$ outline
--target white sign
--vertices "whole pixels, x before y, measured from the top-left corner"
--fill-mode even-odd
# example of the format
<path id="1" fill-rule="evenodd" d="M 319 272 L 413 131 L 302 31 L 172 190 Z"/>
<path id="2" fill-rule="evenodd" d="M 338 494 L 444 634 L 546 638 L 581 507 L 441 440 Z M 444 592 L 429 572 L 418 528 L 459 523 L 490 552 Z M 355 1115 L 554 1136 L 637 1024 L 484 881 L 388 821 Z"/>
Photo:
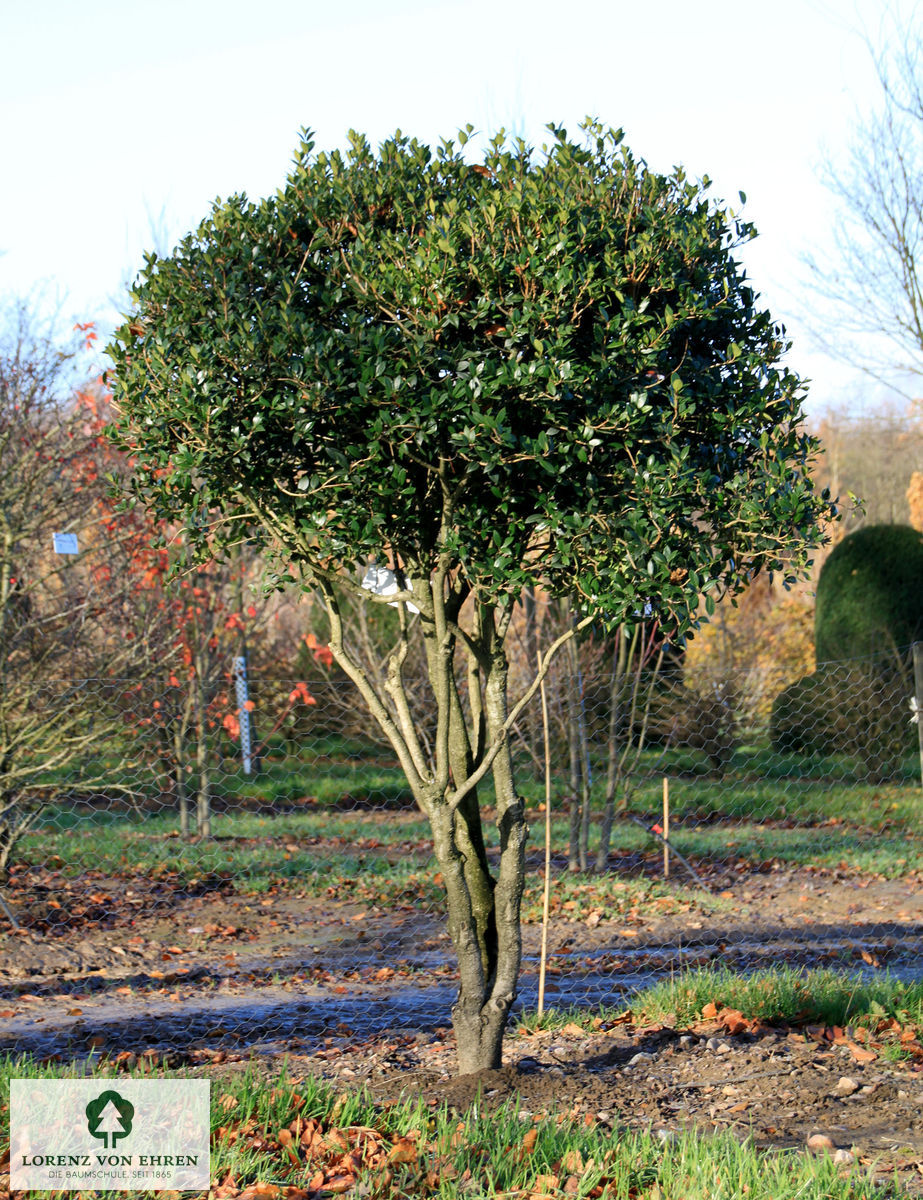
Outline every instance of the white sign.
<path id="1" fill-rule="evenodd" d="M 147 1080 L 94 1078 L 68 1080 L 14 1079 L 10 1080 L 10 1190 L 141 1191 L 208 1189 L 210 1182 L 209 1134 L 210 1130 L 209 1081 L 179 1079 Z"/>
<path id="2" fill-rule="evenodd" d="M 385 596 L 395 594 L 403 589 L 399 588 L 396 574 L 388 568 L 375 565 L 369 565 L 361 584 L 363 588 L 379 595 Z M 409 612 L 420 613 L 419 608 L 411 601 L 406 601 Z M 390 607 L 398 607 L 399 601 L 390 602 Z M 405 577 L 408 591 L 411 585 L 411 581 Z"/>
<path id="3" fill-rule="evenodd" d="M 79 551 L 77 535 L 73 533 L 55 532 L 53 535 L 53 543 L 55 552 L 59 554 L 70 555 L 77 555 Z"/>

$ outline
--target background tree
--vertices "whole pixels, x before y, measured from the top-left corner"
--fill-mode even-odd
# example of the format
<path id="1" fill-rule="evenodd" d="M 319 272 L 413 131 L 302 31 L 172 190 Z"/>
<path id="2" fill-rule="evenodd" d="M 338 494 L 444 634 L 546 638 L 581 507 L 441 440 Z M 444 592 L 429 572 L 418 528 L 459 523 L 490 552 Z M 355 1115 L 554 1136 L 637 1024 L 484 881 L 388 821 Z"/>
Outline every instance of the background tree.
<path id="1" fill-rule="evenodd" d="M 799 430 L 801 384 L 779 364 L 785 337 L 758 303 L 733 252 L 754 230 L 708 198 L 704 184 L 651 172 L 621 144 L 621 134 L 587 122 L 581 142 L 557 128 L 542 154 L 499 135 L 474 165 L 451 140 L 433 149 L 398 134 L 375 151 L 354 133 L 347 154 L 316 154 L 306 133 L 283 189 L 259 204 L 240 196 L 220 205 L 166 260 L 150 257 L 133 293 L 133 311 L 112 342 L 121 443 L 135 457 L 134 491 L 164 519 L 184 523 L 205 550 L 255 529 L 277 561 L 279 575 L 325 596 L 333 658 L 354 683 L 394 748 L 419 807 L 429 817 L 461 974 L 453 1016 L 461 1072 L 497 1066 L 521 960 L 520 908 L 527 829 L 513 774 L 509 732 L 537 685 L 510 701 L 506 644 L 516 602 L 528 586 L 572 597 L 578 620 L 542 654 L 545 668 L 560 646 L 594 621 L 618 626 L 645 614 L 677 638 L 691 625 L 702 593 L 735 588 L 764 567 L 798 573 L 816 542 L 830 503 L 814 493 L 807 466 L 816 444 Z M 399 604 L 396 636 L 383 677 L 375 681 L 352 652 L 341 603 L 344 593 L 369 604 Z M 402 679 L 411 643 L 420 639 L 431 693 L 426 727 L 414 723 Z M 487 851 L 477 790 L 490 777 L 499 848 L 494 858 Z M 369 562 L 393 573 L 390 595 L 362 588 Z"/>
<path id="2" fill-rule="evenodd" d="M 864 525 L 905 523 L 911 518 L 908 490 L 914 473 L 923 462 L 923 426 L 919 404 L 894 403 L 876 405 L 875 410 L 859 414 L 829 407 L 811 428 L 821 441 L 825 452 L 818 464 L 816 477 L 821 486 L 829 488 L 832 494 L 844 498 L 843 519 L 834 534 L 841 537 Z M 859 498 L 859 502 L 845 503 L 849 494 Z"/>
<path id="3" fill-rule="evenodd" d="M 235 694 L 232 665 L 246 631 L 259 630 L 265 619 L 266 600 L 250 586 L 261 567 L 251 555 L 220 563 L 211 558 L 183 568 L 184 538 L 181 531 L 169 531 L 147 517 L 133 542 L 128 583 L 133 584 L 132 605 L 125 623 L 126 636 L 133 636 L 132 619 L 152 608 L 157 611 L 161 634 L 150 670 L 130 688 L 125 714 L 138 740 L 161 771 L 179 816 L 180 835 L 211 836 L 212 782 L 216 748 L 223 733 L 235 741 L 240 737 L 240 714 Z"/>
<path id="4" fill-rule="evenodd" d="M 827 162 L 822 178 L 835 201 L 831 251 L 808 259 L 811 281 L 824 302 L 819 314 L 818 335 L 835 353 L 846 356 L 874 377 L 907 392 L 923 373 L 923 131 L 923 34 L 918 20 L 903 28 L 894 19 L 884 22 L 884 45 L 879 51 L 869 42 L 881 89 L 878 108 L 857 115 L 853 142 L 846 163 Z"/>
<path id="5" fill-rule="evenodd" d="M 105 469 L 111 457 L 99 405 L 100 390 L 95 384 L 74 388 L 76 346 L 63 347 L 38 331 L 23 308 L 14 312 L 0 334 L 0 876 L 4 873 L 17 842 L 63 790 L 63 772 L 121 724 L 109 703 L 125 690 L 125 679 L 148 668 L 151 645 L 156 644 L 158 616 L 150 609 L 136 615 L 133 640 L 120 636 L 119 617 L 130 598 L 129 565 L 131 540 L 126 527 L 107 510 Z M 76 533 L 80 552 L 74 556 L 54 553 L 53 534 Z M 87 773 L 81 780 L 82 792 L 106 789 L 115 796 L 119 788 L 104 776 Z"/>

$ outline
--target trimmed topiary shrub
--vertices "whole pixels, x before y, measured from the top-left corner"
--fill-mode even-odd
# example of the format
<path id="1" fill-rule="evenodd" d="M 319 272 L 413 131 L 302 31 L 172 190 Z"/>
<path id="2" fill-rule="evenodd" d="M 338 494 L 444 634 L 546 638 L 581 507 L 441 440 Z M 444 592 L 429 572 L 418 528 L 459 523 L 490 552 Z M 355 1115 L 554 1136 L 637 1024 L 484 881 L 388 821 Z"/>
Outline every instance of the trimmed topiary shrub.
<path id="1" fill-rule="evenodd" d="M 890 661 L 873 659 L 855 663 L 827 664 L 785 689 L 775 700 L 771 714 L 770 731 L 773 748 L 779 753 L 813 755 L 841 754 L 855 759 L 857 775 L 871 782 L 882 782 L 894 777 L 900 771 L 904 758 L 916 744 L 916 732 L 910 722 L 907 702 L 912 690 L 912 681 L 908 671 L 896 655 Z"/>
<path id="2" fill-rule="evenodd" d="M 846 537 L 832 552 L 821 571 L 817 587 L 815 618 L 815 646 L 817 663 L 822 663 L 885 653 L 890 656 L 895 647 L 906 648 L 915 640 L 923 639 L 923 533 L 905 525 L 874 525 L 862 528 Z"/>
<path id="3" fill-rule="evenodd" d="M 788 754 L 821 755 L 830 752 L 830 725 L 826 717 L 826 707 L 829 696 L 829 686 L 822 673 L 816 672 L 801 679 L 785 688 L 773 702 L 770 720 L 770 735 L 773 749 L 780 753 Z"/>

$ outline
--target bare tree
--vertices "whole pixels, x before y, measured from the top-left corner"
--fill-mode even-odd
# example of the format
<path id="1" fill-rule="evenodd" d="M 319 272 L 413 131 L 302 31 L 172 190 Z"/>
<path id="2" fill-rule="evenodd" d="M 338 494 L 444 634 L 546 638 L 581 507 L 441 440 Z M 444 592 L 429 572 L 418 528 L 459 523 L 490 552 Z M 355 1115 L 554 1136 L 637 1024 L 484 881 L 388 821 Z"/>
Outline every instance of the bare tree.
<path id="1" fill-rule="evenodd" d="M 923 101 L 923 26 L 913 20 L 904 28 L 893 11 L 885 18 L 880 49 L 866 36 L 882 92 L 877 110 L 859 115 L 848 157 L 842 164 L 827 160 L 821 178 L 836 202 L 830 253 L 822 252 L 806 257 L 812 288 L 825 303 L 813 325 L 826 348 L 850 360 L 873 377 L 910 395 L 913 380 L 923 375 Z"/>
<path id="2" fill-rule="evenodd" d="M 109 452 L 102 437 L 103 420 L 96 409 L 94 388 L 73 389 L 72 353 L 36 331 L 26 311 L 20 308 L 0 335 L 0 877 L 4 874 L 16 843 L 66 787 L 67 769 L 90 752 L 109 727 L 118 728 L 118 718 L 106 716 L 126 676 L 146 660 L 150 638 L 146 620 L 137 622 L 137 639 L 128 642 L 117 634 L 117 614 L 125 595 L 124 545 L 118 526 L 107 521 L 111 511 L 100 505 L 107 488 L 103 468 Z M 76 536 L 78 553 L 59 554 L 61 533 Z M 103 785 L 103 780 L 80 779 L 83 792 Z"/>

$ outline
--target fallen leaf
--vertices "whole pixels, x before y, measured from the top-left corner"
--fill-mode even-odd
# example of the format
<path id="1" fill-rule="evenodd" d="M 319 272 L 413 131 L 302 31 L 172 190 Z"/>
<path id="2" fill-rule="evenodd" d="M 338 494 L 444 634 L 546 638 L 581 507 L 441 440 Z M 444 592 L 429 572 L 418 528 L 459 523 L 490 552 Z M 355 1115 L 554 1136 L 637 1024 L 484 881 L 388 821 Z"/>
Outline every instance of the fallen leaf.
<path id="1" fill-rule="evenodd" d="M 860 1063 L 868 1063 L 876 1060 L 878 1056 L 875 1052 L 855 1044 L 850 1044 L 849 1048 L 854 1060 Z"/>
<path id="2" fill-rule="evenodd" d="M 579 1149 L 573 1149 L 566 1152 L 561 1161 L 562 1168 L 572 1174 L 582 1174 L 585 1168 L 583 1158 Z"/>
<path id="3" fill-rule="evenodd" d="M 719 1011 L 717 1005 L 713 1002 L 708 1002 L 703 1007 L 701 1011 L 701 1016 L 706 1019 L 712 1019 L 717 1017 Z"/>
<path id="4" fill-rule="evenodd" d="M 338 1129 L 332 1129 L 327 1132 L 324 1139 L 328 1146 L 344 1152 L 349 1149 L 349 1142 L 348 1138 L 344 1132 Z"/>
<path id="5" fill-rule="evenodd" d="M 723 1009 L 720 1014 L 719 1018 L 730 1036 L 735 1036 L 747 1031 L 750 1026 L 750 1022 L 745 1018 L 739 1010 L 731 1009 Z"/>
<path id="6" fill-rule="evenodd" d="M 388 1159 L 389 1163 L 413 1163 L 417 1161 L 418 1157 L 418 1151 L 415 1143 L 406 1138 L 401 1137 L 392 1147 L 388 1155 Z"/>
<path id="7" fill-rule="evenodd" d="M 280 1195 L 281 1189 L 276 1185 L 259 1182 L 249 1187 L 239 1194 L 239 1200 L 276 1200 Z"/>
<path id="8" fill-rule="evenodd" d="M 322 1191 L 336 1194 L 342 1194 L 346 1192 L 356 1184 L 357 1180 L 355 1175 L 350 1174 L 348 1175 L 339 1175 L 325 1181 L 322 1186 Z"/>
<path id="9" fill-rule="evenodd" d="M 561 1033 L 564 1034 L 583 1037 L 586 1031 L 574 1022 L 569 1022 L 561 1029 Z"/>

